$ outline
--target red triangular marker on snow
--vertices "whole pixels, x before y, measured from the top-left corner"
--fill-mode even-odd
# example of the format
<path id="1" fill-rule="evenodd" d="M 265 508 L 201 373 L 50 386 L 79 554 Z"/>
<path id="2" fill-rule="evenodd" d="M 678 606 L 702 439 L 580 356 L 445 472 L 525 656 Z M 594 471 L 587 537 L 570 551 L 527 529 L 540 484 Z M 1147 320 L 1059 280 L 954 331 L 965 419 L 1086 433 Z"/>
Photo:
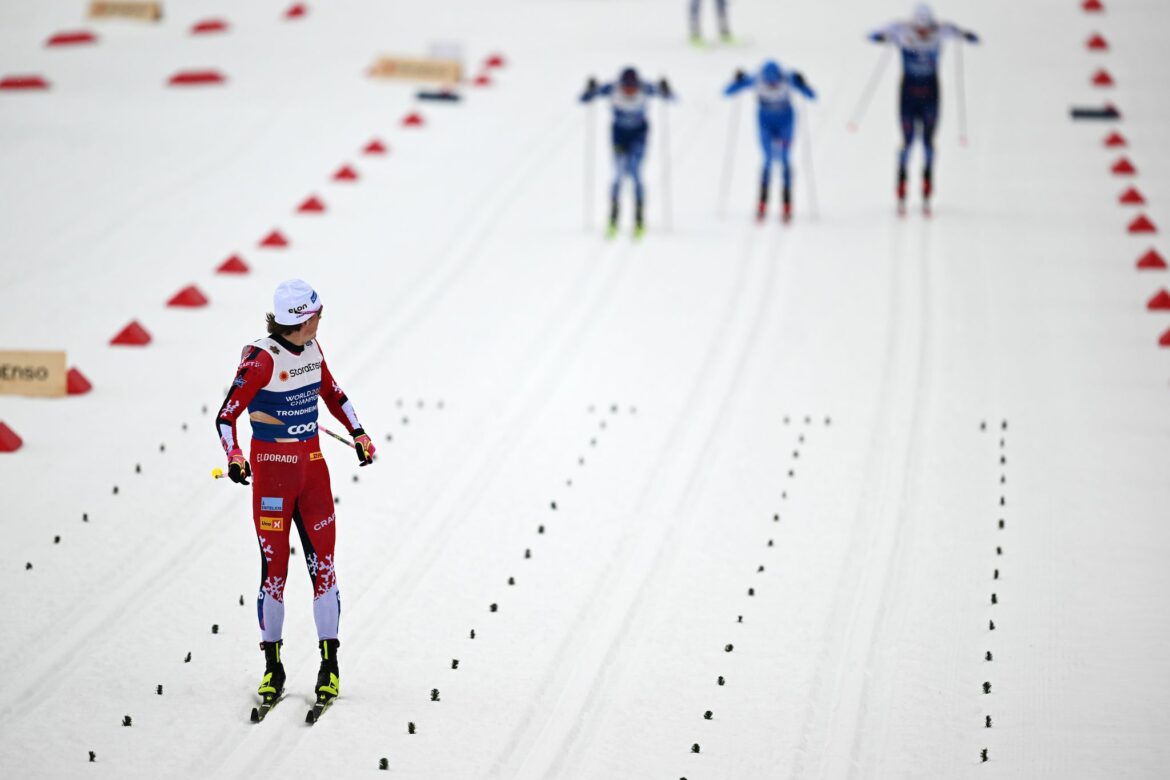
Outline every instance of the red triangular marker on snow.
<path id="1" fill-rule="evenodd" d="M 1119 203 L 1127 205 L 1141 205 L 1146 203 L 1143 195 L 1135 187 L 1131 187 L 1119 196 Z"/>
<path id="2" fill-rule="evenodd" d="M 189 285 L 178 292 L 168 300 L 167 306 L 172 307 L 199 307 L 206 306 L 209 302 L 208 298 L 194 285 Z"/>
<path id="3" fill-rule="evenodd" d="M 488 68 L 499 68 L 505 66 L 505 58 L 500 54 L 496 53 L 486 58 L 483 65 Z"/>
<path id="4" fill-rule="evenodd" d="M 297 211 L 300 213 L 321 213 L 326 210 L 325 205 L 319 198 L 314 195 L 307 198 L 298 206 Z"/>
<path id="5" fill-rule="evenodd" d="M 1170 346 L 1170 329 L 1169 329 L 1163 333 L 1159 339 L 1159 346 L 1166 347 Z"/>
<path id="6" fill-rule="evenodd" d="M 1157 251 L 1156 249 L 1150 248 L 1137 262 L 1137 268 L 1141 270 L 1164 270 L 1168 267 L 1166 262 Z"/>
<path id="7" fill-rule="evenodd" d="M 49 47 L 67 45 L 96 43 L 97 39 L 95 34 L 86 30 L 79 31 L 69 31 L 56 33 L 47 40 L 45 45 Z"/>
<path id="8" fill-rule="evenodd" d="M 249 272 L 248 265 L 237 255 L 233 255 L 216 267 L 216 273 L 237 274 L 245 274 Z"/>
<path id="9" fill-rule="evenodd" d="M 1098 51 L 1108 50 L 1108 44 L 1105 38 L 1099 34 L 1094 34 L 1086 41 L 1086 46 L 1089 50 Z"/>
<path id="10" fill-rule="evenodd" d="M 129 324 L 122 329 L 109 343 L 112 345 L 143 346 L 151 342 L 151 336 L 137 320 L 132 320 Z"/>
<path id="11" fill-rule="evenodd" d="M 344 165 L 336 171 L 332 178 L 336 181 L 356 181 L 359 177 L 355 169 L 348 165 Z"/>
<path id="12" fill-rule="evenodd" d="M 49 88 L 49 81 L 38 75 L 33 75 L 29 76 L 7 76 L 0 80 L 0 90 L 44 90 Z"/>
<path id="13" fill-rule="evenodd" d="M 1145 233 L 1157 233 L 1156 227 L 1148 217 L 1143 214 L 1133 220 L 1128 227 L 1128 232 L 1132 234 Z"/>
<path id="14" fill-rule="evenodd" d="M 0 421 L 0 452 L 14 452 L 21 447 L 23 443 L 20 437 L 10 428 L 4 423 Z"/>
<path id="15" fill-rule="evenodd" d="M 167 81 L 170 86 L 193 86 L 216 85 L 225 83 L 226 79 L 222 74 L 214 70 L 187 70 L 176 73 Z"/>
<path id="16" fill-rule="evenodd" d="M 372 139 L 363 149 L 363 153 L 369 155 L 379 155 L 387 153 L 387 149 L 383 143 L 378 139 Z"/>
<path id="17" fill-rule="evenodd" d="M 72 367 L 68 370 L 67 377 L 67 395 L 78 395 L 87 393 L 92 390 L 92 385 L 84 375 L 76 367 Z"/>
<path id="18" fill-rule="evenodd" d="M 221 19 L 208 19 L 199 22 L 192 26 L 191 30 L 191 34 L 204 34 L 225 32 L 228 28 L 227 22 Z"/>
<path id="19" fill-rule="evenodd" d="M 279 230 L 273 230 L 264 238 L 260 242 L 259 246 L 269 248 L 284 248 L 290 245 L 288 241 Z"/>
<path id="20" fill-rule="evenodd" d="M 415 127 L 423 126 L 424 122 L 422 115 L 416 112 L 412 112 L 404 117 L 402 121 L 402 126 Z"/>
<path id="21" fill-rule="evenodd" d="M 474 86 L 482 87 L 491 86 L 492 83 L 490 77 L 486 74 L 479 74 L 473 81 Z"/>
<path id="22" fill-rule="evenodd" d="M 1170 310 L 1170 292 L 1163 288 L 1147 301 L 1147 310 Z"/>
<path id="23" fill-rule="evenodd" d="M 1133 175 L 1137 173 L 1136 169 L 1130 161 L 1125 157 L 1121 157 L 1111 168 L 1112 173 L 1119 175 Z"/>
<path id="24" fill-rule="evenodd" d="M 1104 4 L 1098 0 L 1085 0 L 1082 4 L 1082 9 L 1086 12 L 1100 12 L 1104 11 Z"/>
<path id="25" fill-rule="evenodd" d="M 1124 136 L 1117 132 L 1113 132 L 1105 138 L 1104 145 L 1107 147 L 1127 147 L 1127 142 Z"/>
<path id="26" fill-rule="evenodd" d="M 1092 81 L 1093 85 L 1103 87 L 1112 86 L 1114 85 L 1114 81 L 1110 74 L 1104 69 L 1100 69 L 1092 76 Z"/>
<path id="27" fill-rule="evenodd" d="M 291 6 L 285 11 L 285 19 L 293 19 L 300 18 L 306 15 L 307 11 L 307 7 L 303 4 L 298 3 Z"/>

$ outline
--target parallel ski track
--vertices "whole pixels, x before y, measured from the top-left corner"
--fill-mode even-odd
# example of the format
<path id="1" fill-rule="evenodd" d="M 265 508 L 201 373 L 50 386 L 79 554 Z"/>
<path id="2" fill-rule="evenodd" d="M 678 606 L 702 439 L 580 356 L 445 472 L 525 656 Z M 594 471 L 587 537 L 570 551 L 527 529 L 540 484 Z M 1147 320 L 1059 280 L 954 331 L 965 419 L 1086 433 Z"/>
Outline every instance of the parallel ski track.
<path id="1" fill-rule="evenodd" d="M 586 749 L 595 728 L 598 704 L 608 695 L 612 668 L 620 662 L 621 650 L 630 644 L 645 622 L 638 619 L 656 575 L 678 553 L 676 540 L 686 524 L 657 522 L 629 524 L 607 569 L 598 577 L 596 594 L 567 631 L 538 687 L 547 692 L 546 701 L 533 701 L 494 763 L 494 775 L 509 775 L 519 764 L 518 777 L 561 777 L 579 751 Z M 735 282 L 685 400 L 662 450 L 665 455 L 650 472 L 631 515 L 651 520 L 679 516 L 708 457 L 711 443 L 755 347 L 768 303 L 774 295 L 779 253 L 785 234 L 780 227 L 749 225 L 738 259 Z M 772 230 L 772 241 L 760 259 L 755 239 L 762 229 Z M 706 400 L 715 413 L 697 430 L 694 422 Z M 571 680 L 556 681 L 567 670 L 571 670 Z M 591 719 L 581 718 L 586 711 L 595 714 Z M 731 351 L 736 357 L 723 359 Z"/>
<path id="2" fill-rule="evenodd" d="M 923 408 L 928 401 L 931 355 L 928 335 L 932 314 L 929 291 L 930 252 L 925 236 L 911 268 L 903 248 L 908 224 L 896 224 L 887 260 L 889 276 L 889 325 L 886 336 L 884 372 L 866 464 L 866 481 L 859 495 L 849 548 L 822 640 L 820 660 L 809 692 L 800 745 L 792 765 L 792 777 L 803 777 L 811 769 L 804 764 L 811 756 L 818 778 L 872 776 L 863 761 L 872 706 L 870 681 L 875 665 L 883 661 L 874 654 L 884 630 L 890 600 L 896 597 L 901 578 L 900 567 L 914 512 L 915 474 L 921 457 Z M 846 741 L 852 746 L 849 752 L 835 748 Z M 900 467 L 904 477 L 891 486 Z"/>

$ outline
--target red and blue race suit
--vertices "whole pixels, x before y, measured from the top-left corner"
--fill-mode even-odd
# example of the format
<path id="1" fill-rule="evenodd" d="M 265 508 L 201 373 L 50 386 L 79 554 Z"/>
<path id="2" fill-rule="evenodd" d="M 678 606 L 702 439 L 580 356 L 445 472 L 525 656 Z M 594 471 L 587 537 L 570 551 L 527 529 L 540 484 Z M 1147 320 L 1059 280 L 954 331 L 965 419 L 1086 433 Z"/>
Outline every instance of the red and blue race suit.
<path id="1" fill-rule="evenodd" d="M 284 616 L 283 595 L 288 573 L 289 531 L 296 524 L 314 590 L 314 616 L 319 639 L 337 638 L 340 608 L 334 558 L 335 514 L 328 469 L 320 449 L 317 431 L 318 397 L 352 435 L 361 433 L 361 426 L 348 399 L 332 377 L 316 340 L 299 347 L 276 335 L 245 346 L 235 377 L 217 416 L 216 427 L 226 453 L 237 447 L 236 421 L 246 407 L 252 429 L 250 466 L 252 470 L 253 518 L 261 553 L 261 582 L 257 600 L 258 617 L 263 641 L 281 640 Z"/>

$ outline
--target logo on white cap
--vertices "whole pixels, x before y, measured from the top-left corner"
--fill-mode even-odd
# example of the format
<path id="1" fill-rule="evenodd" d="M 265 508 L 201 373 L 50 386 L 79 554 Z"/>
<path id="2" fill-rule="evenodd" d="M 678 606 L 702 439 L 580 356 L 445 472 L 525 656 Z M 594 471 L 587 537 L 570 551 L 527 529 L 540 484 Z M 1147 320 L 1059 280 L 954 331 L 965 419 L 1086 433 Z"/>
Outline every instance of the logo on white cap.
<path id="1" fill-rule="evenodd" d="M 297 325 L 314 315 L 321 309 L 321 302 L 316 292 L 305 282 L 299 279 L 285 281 L 279 284 L 274 295 L 274 314 L 276 322 L 282 325 Z"/>

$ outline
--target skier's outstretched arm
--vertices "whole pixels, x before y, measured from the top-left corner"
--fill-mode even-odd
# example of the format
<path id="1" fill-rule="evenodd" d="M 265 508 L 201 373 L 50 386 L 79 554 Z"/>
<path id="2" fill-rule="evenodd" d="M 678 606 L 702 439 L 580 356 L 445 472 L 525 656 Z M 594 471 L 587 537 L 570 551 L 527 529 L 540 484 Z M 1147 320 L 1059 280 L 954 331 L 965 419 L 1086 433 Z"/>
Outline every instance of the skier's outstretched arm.
<path id="1" fill-rule="evenodd" d="M 811 100 L 816 100 L 816 92 L 809 86 L 800 72 L 794 72 L 792 76 L 792 82 L 794 87 L 807 98 Z"/>
<path id="2" fill-rule="evenodd" d="M 672 101 L 677 99 L 677 95 L 673 90 L 666 77 L 660 79 L 657 84 L 647 83 L 643 84 L 643 91 L 648 95 L 661 97 L 663 99 Z"/>
<path id="3" fill-rule="evenodd" d="M 970 43 L 978 44 L 980 40 L 978 36 L 975 32 L 969 30 L 965 30 L 954 24 L 950 23 L 943 23 L 940 27 L 940 31 L 943 37 L 961 38 Z"/>
<path id="4" fill-rule="evenodd" d="M 876 43 L 896 43 L 895 37 L 896 29 L 896 25 L 889 25 L 885 27 L 871 32 L 867 37 L 869 41 Z"/>
<path id="5" fill-rule="evenodd" d="M 730 96 L 735 94 L 754 85 L 756 82 L 755 78 L 746 74 L 743 70 L 737 70 L 734 75 L 732 82 L 722 91 L 725 96 Z"/>
<path id="6" fill-rule="evenodd" d="M 579 101 L 583 103 L 589 102 L 595 98 L 610 95 L 613 91 L 614 87 L 613 83 L 599 84 L 594 77 L 590 77 L 587 82 L 585 91 L 580 97 Z"/>

